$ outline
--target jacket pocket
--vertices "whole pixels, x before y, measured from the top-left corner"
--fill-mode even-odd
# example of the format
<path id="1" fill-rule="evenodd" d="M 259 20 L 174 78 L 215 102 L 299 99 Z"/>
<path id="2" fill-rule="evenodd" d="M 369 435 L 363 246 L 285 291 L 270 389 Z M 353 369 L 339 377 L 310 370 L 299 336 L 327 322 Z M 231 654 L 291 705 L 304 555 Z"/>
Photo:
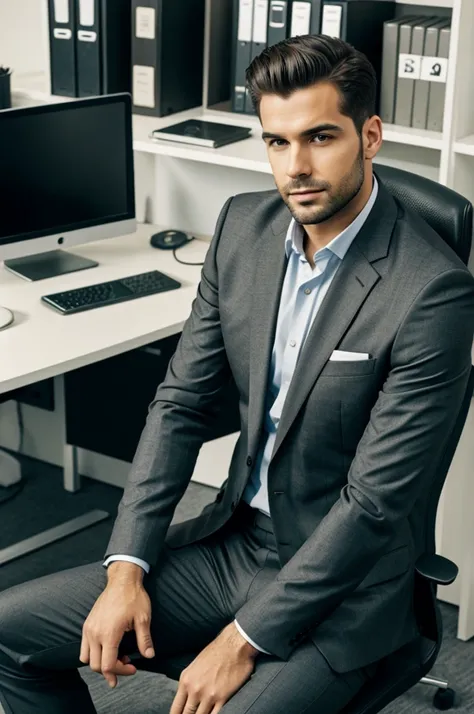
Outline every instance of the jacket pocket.
<path id="1" fill-rule="evenodd" d="M 333 377 L 341 376 L 339 377 L 359 376 L 368 375 L 374 373 L 377 358 L 371 359 L 353 360 L 344 361 L 340 360 L 328 360 L 319 377 L 324 377 L 329 376 Z"/>
<path id="2" fill-rule="evenodd" d="M 383 555 L 360 584 L 357 589 L 361 589 L 390 580 L 395 577 L 405 572 L 409 569 L 411 562 L 411 552 L 408 544 L 397 548 Z"/>

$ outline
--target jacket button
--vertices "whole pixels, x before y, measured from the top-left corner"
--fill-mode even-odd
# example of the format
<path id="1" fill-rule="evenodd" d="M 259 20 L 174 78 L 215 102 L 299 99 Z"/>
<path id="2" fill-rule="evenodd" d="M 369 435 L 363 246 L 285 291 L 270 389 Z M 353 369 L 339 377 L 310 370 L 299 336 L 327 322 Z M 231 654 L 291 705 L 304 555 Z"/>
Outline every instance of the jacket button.
<path id="1" fill-rule="evenodd" d="M 251 456 L 248 456 L 247 459 L 246 463 L 248 467 L 251 467 L 252 465 L 252 460 Z"/>

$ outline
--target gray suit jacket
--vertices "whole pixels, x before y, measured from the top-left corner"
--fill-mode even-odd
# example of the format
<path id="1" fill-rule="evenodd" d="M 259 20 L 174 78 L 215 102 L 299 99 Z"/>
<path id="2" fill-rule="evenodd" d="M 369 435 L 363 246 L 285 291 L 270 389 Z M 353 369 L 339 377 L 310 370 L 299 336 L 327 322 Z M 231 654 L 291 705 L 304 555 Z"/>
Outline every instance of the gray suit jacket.
<path id="1" fill-rule="evenodd" d="M 309 635 L 335 670 L 344 672 L 384 657 L 416 635 L 413 601 L 414 563 L 423 549 L 424 508 L 437 461 L 461 403 L 470 370 L 474 323 L 474 278 L 452 250 L 423 220 L 397 203 L 381 183 L 373 211 L 344 258 L 317 315 L 301 352 L 284 406 L 268 474 L 269 501 L 282 567 L 276 579 L 235 613 L 240 625 L 256 643 L 285 660 L 303 638 Z M 217 531 L 227 522 L 241 497 L 257 452 L 263 419 L 267 377 L 286 262 L 284 240 L 291 216 L 277 191 L 236 195 L 224 205 L 206 258 L 197 295 L 174 356 L 150 409 L 106 554 L 131 554 L 156 565 L 164 543 L 176 549 Z M 187 486 L 221 391 L 233 377 L 240 396 L 241 430 L 226 481 L 215 500 L 198 517 L 169 527 L 176 507 Z M 370 353 L 368 361 L 328 361 L 333 349 Z"/>

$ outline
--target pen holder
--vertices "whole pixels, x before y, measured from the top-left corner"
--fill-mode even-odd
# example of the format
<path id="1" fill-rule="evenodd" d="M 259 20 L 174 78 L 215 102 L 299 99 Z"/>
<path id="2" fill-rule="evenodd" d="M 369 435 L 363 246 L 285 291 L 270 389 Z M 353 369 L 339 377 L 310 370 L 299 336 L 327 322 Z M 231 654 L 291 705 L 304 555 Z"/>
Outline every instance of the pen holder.
<path id="1" fill-rule="evenodd" d="M 7 109 L 11 107 L 11 85 L 10 81 L 11 75 L 11 69 L 0 67 L 0 110 Z"/>

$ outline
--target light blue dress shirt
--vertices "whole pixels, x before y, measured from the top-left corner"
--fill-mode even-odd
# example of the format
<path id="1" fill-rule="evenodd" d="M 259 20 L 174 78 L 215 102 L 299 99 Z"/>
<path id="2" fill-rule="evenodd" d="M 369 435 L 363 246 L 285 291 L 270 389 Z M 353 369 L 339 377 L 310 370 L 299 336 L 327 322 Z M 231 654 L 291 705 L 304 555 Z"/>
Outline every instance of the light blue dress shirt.
<path id="1" fill-rule="evenodd" d="M 314 319 L 334 277 L 347 251 L 369 216 L 378 194 L 378 185 L 375 177 L 370 198 L 364 208 L 350 225 L 324 247 L 315 252 L 313 258 L 314 270 L 307 260 L 303 249 L 304 229 L 292 218 L 284 241 L 288 262 L 282 290 L 271 362 L 268 379 L 264 424 L 260 443 L 254 466 L 242 497 L 252 507 L 257 508 L 266 515 L 270 515 L 267 484 L 268 468 L 284 403 L 298 358 Z M 138 558 L 121 554 L 109 556 L 103 566 L 115 560 L 132 562 L 140 566 L 148 573 L 150 569 L 149 564 Z M 237 629 L 253 646 L 262 652 L 270 654 L 250 639 L 234 619 Z"/>

